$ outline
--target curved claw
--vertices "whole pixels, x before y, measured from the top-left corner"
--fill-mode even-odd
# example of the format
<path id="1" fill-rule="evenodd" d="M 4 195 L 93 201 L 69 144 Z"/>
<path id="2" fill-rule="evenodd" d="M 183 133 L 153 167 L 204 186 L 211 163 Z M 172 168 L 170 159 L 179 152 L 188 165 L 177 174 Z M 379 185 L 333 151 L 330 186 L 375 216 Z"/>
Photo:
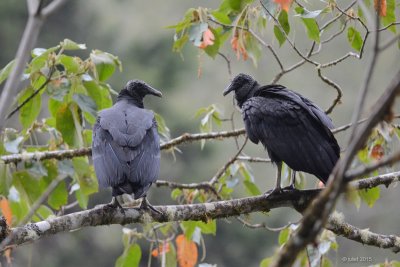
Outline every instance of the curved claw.
<path id="1" fill-rule="evenodd" d="M 150 210 L 154 212 L 159 214 L 160 215 L 164 214 L 163 213 L 155 208 L 148 202 L 146 197 L 143 197 L 141 204 L 139 208 L 145 210 Z"/>

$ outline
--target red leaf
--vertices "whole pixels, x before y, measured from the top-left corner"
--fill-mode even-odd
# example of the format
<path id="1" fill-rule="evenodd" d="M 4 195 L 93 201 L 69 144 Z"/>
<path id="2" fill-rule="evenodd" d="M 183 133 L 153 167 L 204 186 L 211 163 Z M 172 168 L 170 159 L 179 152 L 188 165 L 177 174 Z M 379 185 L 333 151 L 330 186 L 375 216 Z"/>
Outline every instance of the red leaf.
<path id="1" fill-rule="evenodd" d="M 202 42 L 199 47 L 199 48 L 203 49 L 210 45 L 213 45 L 214 43 L 215 37 L 211 30 L 209 29 L 207 29 L 207 30 L 203 32 L 203 35 Z"/>
<path id="2" fill-rule="evenodd" d="M 164 254 L 169 252 L 170 250 L 170 246 L 168 242 L 164 242 L 164 243 L 159 245 L 159 248 L 153 249 L 151 254 L 153 257 L 157 257 L 161 254 Z"/>
<path id="3" fill-rule="evenodd" d="M 231 40 L 231 44 L 232 50 L 236 52 L 237 59 L 239 60 L 242 54 L 243 60 L 247 60 L 248 56 L 248 54 L 246 49 L 244 46 L 243 41 L 242 43 L 241 38 L 240 40 L 236 34 Z"/>
<path id="4" fill-rule="evenodd" d="M 371 151 L 371 157 L 377 160 L 380 160 L 384 155 L 384 148 L 379 144 L 375 145 L 374 145 Z"/>
<path id="5" fill-rule="evenodd" d="M 282 10 L 285 10 L 287 13 L 289 9 L 293 0 L 274 0 L 274 2 L 280 5 Z"/>
<path id="6" fill-rule="evenodd" d="M 196 265 L 198 256 L 198 250 L 196 245 L 193 241 L 189 240 L 185 237 L 186 236 L 182 234 L 177 236 L 176 240 L 177 248 L 177 256 L 178 262 L 180 267 L 193 267 Z"/>
<path id="7" fill-rule="evenodd" d="M 379 15 L 385 17 L 387 12 L 387 7 L 386 0 L 374 0 L 374 6 L 376 11 L 378 12 L 379 9 Z"/>
<path id="8" fill-rule="evenodd" d="M 12 212 L 9 203 L 9 201 L 5 198 L 4 197 L 0 199 L 0 209 L 2 213 L 6 220 L 8 226 L 9 225 L 10 227 L 12 220 Z"/>

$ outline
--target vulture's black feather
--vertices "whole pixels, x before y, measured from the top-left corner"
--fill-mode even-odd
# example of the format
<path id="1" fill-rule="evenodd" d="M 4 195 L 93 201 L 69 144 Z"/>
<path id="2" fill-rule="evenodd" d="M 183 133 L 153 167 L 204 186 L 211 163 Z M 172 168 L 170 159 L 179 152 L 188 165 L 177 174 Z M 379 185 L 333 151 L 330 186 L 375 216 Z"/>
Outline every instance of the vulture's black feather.
<path id="1" fill-rule="evenodd" d="M 272 161 L 278 165 L 277 184 L 277 189 L 280 189 L 280 172 L 281 162 L 285 162 L 293 171 L 303 171 L 314 175 L 325 184 L 331 172 L 339 158 L 340 148 L 331 131 L 333 127 L 332 121 L 321 109 L 308 99 L 280 85 L 273 85 L 261 86 L 251 76 L 244 74 L 239 74 L 234 79 L 229 87 L 224 92 L 224 96 L 234 90 L 238 106 L 241 108 L 247 134 L 250 140 L 256 144 L 261 142 L 266 149 Z"/>
<path id="2" fill-rule="evenodd" d="M 99 183 L 100 187 L 112 187 L 112 196 L 116 197 L 123 194 L 133 194 L 135 199 L 145 197 L 146 193 L 153 182 L 158 178 L 160 166 L 160 150 L 159 137 L 157 129 L 157 124 L 152 111 L 144 109 L 143 103 L 143 99 L 146 95 L 151 94 L 161 97 L 163 94 L 142 81 L 133 80 L 128 82 L 124 89 L 122 89 L 118 96 L 117 101 L 111 108 L 100 111 L 96 122 L 93 129 L 92 157 L 95 170 Z M 119 205 L 118 200 L 112 199 Z"/>

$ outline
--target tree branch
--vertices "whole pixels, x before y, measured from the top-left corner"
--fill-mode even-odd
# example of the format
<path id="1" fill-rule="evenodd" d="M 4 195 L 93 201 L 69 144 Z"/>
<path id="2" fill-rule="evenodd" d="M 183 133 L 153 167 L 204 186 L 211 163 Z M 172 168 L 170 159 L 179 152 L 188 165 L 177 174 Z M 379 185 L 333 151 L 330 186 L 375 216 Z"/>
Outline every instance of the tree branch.
<path id="1" fill-rule="evenodd" d="M 268 212 L 269 210 L 281 207 L 290 207 L 295 209 L 300 212 L 304 211 L 309 203 L 323 190 L 319 189 L 312 189 L 310 190 L 305 190 L 285 191 L 279 194 L 267 195 L 229 200 L 198 204 L 182 205 L 155 206 L 156 209 L 162 212 L 162 215 L 135 208 L 128 208 L 124 209 L 124 213 L 119 209 L 110 208 L 110 205 L 102 205 L 91 209 L 57 217 L 19 227 L 9 229 L 4 220 L 0 222 L 0 241 L 4 241 L 8 236 L 12 237 L 8 245 L 19 245 L 38 240 L 46 236 L 54 235 L 58 233 L 77 230 L 84 227 L 117 224 L 123 225 L 133 223 L 169 222 L 176 221 L 199 220 L 204 221 L 235 216 L 257 212 Z M 387 185 L 391 183 L 398 182 L 400 178 L 400 172 L 397 172 L 352 182 L 351 187 L 361 189 L 382 184 Z M 346 232 L 339 229 L 338 232 L 348 238 L 355 235 L 351 232 Z M 335 228 L 330 230 L 335 232 Z"/>
<path id="2" fill-rule="evenodd" d="M 365 245 L 368 245 L 386 249 L 391 249 L 395 253 L 400 252 L 400 237 L 393 235 L 384 235 L 371 232 L 369 229 L 360 229 L 348 223 L 344 222 L 342 217 L 336 215 L 329 218 L 326 228 L 331 231 L 338 235 Z"/>

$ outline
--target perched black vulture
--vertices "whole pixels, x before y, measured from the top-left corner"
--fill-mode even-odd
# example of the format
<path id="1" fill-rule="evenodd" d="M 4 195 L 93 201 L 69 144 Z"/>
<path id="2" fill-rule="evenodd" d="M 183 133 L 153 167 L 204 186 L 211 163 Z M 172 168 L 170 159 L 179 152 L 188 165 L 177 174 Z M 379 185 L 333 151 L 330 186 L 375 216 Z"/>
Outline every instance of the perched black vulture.
<path id="1" fill-rule="evenodd" d="M 101 188 L 111 186 L 113 199 L 112 205 L 121 207 L 117 197 L 123 194 L 134 194 L 135 199 L 142 198 L 142 208 L 147 206 L 146 193 L 151 185 L 158 178 L 160 166 L 160 150 L 159 137 L 156 123 L 153 112 L 145 109 L 144 110 L 143 99 L 146 95 L 150 94 L 161 97 L 161 93 L 144 82 L 137 80 L 130 80 L 120 92 L 115 103 L 111 108 L 100 111 L 96 122 L 93 129 L 92 157 L 95 170 Z"/>
<path id="2" fill-rule="evenodd" d="M 321 109 L 308 99 L 280 85 L 271 85 L 261 86 L 251 76 L 244 74 L 238 74 L 223 93 L 224 96 L 234 90 L 237 104 L 241 109 L 247 135 L 252 142 L 257 144 L 261 142 L 266 149 L 270 158 L 278 166 L 276 190 L 280 190 L 280 182 L 282 161 L 286 163 L 292 170 L 306 172 L 314 175 L 325 184 L 331 172 L 339 158 L 340 148 L 330 129 L 334 127 L 330 119 Z M 294 175 L 292 175 L 292 185 L 294 189 Z"/>

